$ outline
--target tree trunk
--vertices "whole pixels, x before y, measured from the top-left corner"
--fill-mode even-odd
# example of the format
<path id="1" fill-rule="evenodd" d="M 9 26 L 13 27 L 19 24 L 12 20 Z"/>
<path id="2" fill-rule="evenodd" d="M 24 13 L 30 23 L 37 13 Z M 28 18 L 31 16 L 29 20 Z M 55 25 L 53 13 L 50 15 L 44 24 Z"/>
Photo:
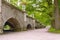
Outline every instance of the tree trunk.
<path id="1" fill-rule="evenodd" d="M 58 1 L 59 0 L 54 0 L 54 4 L 55 6 L 54 11 L 55 23 L 55 27 L 56 29 L 60 29 L 60 22 L 59 17 L 60 19 L 59 15 L 60 17 L 59 12 Z"/>

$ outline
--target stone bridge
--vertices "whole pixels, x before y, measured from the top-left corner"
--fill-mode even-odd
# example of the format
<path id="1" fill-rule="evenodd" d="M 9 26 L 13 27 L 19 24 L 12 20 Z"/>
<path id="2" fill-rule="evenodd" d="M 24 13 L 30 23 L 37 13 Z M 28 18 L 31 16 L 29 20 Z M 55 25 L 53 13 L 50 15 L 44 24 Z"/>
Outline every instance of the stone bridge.
<path id="1" fill-rule="evenodd" d="M 32 18 L 26 15 L 26 12 L 25 12 L 21 10 L 9 3 L 3 0 L 0 0 L 0 33 L 3 33 L 4 25 L 7 23 L 9 23 L 13 25 L 14 30 L 17 30 L 15 31 L 19 30 L 20 31 L 25 30 L 29 27 L 27 26 L 31 26 L 31 29 L 34 29 L 35 27 L 35 20 Z"/>

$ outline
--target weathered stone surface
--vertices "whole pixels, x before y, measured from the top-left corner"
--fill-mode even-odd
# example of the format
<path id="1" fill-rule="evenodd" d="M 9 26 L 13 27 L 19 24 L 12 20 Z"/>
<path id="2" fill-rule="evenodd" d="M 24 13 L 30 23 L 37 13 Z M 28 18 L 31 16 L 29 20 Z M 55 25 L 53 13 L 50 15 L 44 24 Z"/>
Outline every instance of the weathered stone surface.
<path id="1" fill-rule="evenodd" d="M 26 20 L 27 25 L 30 24 L 33 30 L 35 27 L 35 19 L 34 19 L 31 17 L 27 16 L 27 22 Z"/>
<path id="2" fill-rule="evenodd" d="M 1 0 L 0 1 L 0 13 L 1 11 L 1 7 L 2 3 L 1 5 Z"/>
<path id="3" fill-rule="evenodd" d="M 6 22 L 8 22 L 12 24 L 13 24 L 13 25 L 16 29 L 17 30 L 26 30 L 28 24 L 31 24 L 32 29 L 34 29 L 35 23 L 36 22 L 32 20 L 35 20 L 29 17 L 25 17 L 26 15 L 25 14 L 26 12 L 20 10 L 16 7 L 15 7 L 12 5 L 3 0 L 1 3 L 1 0 L 0 1 L 1 5 L 0 3 L 0 11 L 1 9 L 0 16 L 0 34 L 3 30 L 1 29 L 3 29 Z"/>

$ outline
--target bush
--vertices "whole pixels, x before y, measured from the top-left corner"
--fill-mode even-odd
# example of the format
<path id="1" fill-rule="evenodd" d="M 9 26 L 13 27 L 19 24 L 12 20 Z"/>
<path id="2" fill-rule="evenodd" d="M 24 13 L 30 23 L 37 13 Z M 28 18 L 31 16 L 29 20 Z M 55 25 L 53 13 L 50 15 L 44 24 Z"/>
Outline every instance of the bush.
<path id="1" fill-rule="evenodd" d="M 56 28 L 51 27 L 49 30 L 49 32 L 56 33 L 60 33 L 60 30 L 54 29 Z"/>

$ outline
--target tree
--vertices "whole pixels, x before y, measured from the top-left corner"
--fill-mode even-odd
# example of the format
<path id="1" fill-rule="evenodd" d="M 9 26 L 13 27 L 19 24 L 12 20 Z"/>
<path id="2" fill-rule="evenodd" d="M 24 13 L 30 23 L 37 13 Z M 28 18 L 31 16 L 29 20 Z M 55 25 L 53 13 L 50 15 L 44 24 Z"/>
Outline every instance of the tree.
<path id="1" fill-rule="evenodd" d="M 58 0 L 54 0 L 54 4 L 55 6 L 54 10 L 55 22 L 55 27 L 56 29 L 60 29 L 60 22 L 59 18 L 60 20 L 59 8 L 58 4 Z"/>

